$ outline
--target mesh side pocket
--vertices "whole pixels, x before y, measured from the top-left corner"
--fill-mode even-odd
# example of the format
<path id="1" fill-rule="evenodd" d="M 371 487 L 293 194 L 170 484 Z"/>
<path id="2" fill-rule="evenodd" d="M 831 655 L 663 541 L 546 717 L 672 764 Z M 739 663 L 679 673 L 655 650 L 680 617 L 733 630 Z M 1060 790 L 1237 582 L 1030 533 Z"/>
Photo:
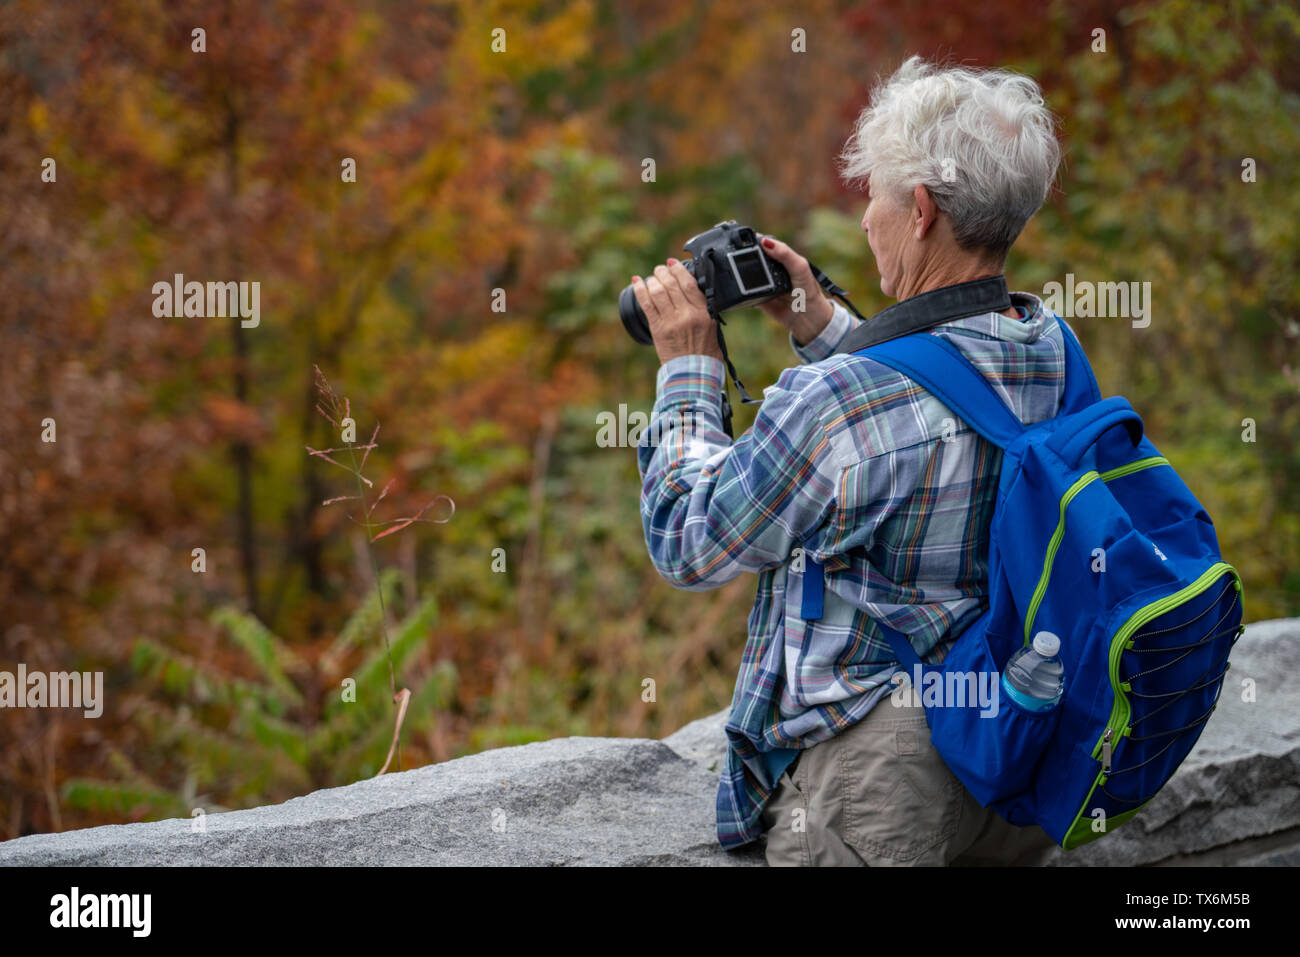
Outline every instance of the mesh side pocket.
<path id="1" fill-rule="evenodd" d="M 1108 813 L 1128 812 L 1149 800 L 1164 785 L 1194 746 L 1214 710 L 1223 687 L 1231 650 L 1242 631 L 1243 608 L 1233 576 L 1228 572 L 1192 599 L 1152 620 L 1134 635 L 1120 659 L 1119 676 L 1130 707 L 1129 721 L 1115 748 L 1111 769 L 1097 790 Z"/>

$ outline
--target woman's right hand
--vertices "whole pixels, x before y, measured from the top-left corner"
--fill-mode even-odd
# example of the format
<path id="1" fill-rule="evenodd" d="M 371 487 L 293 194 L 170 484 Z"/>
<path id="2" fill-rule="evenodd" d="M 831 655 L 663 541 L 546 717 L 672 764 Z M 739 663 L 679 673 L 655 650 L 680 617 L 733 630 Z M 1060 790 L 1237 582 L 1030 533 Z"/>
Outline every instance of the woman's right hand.
<path id="1" fill-rule="evenodd" d="M 758 307 L 791 332 L 797 345 L 805 345 L 817 337 L 830 321 L 834 308 L 813 275 L 807 259 L 797 253 L 785 243 L 766 234 L 759 234 L 762 247 L 767 255 L 784 266 L 790 277 L 793 289 L 791 293 L 764 302 Z M 793 307 L 797 290 L 803 290 L 803 311 L 796 311 Z"/>

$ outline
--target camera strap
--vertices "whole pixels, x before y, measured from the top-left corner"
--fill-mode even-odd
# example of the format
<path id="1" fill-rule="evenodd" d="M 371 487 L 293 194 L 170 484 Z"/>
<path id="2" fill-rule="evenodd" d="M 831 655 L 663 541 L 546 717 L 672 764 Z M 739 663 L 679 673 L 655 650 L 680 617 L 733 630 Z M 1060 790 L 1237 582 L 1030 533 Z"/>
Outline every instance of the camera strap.
<path id="1" fill-rule="evenodd" d="M 749 395 L 739 377 L 729 356 L 722 327 L 725 323 L 720 314 L 711 311 L 711 316 L 715 320 L 717 331 L 717 341 L 730 377 L 737 388 L 742 404 L 762 405 L 762 400 L 756 400 Z M 729 438 L 734 438 L 732 423 L 732 409 L 725 383 L 720 393 L 721 401 L 721 411 L 724 431 Z"/>
<path id="2" fill-rule="evenodd" d="M 1003 274 L 968 281 L 935 289 L 898 302 L 876 313 L 868 322 L 860 324 L 847 334 L 838 349 L 838 353 L 852 353 L 872 345 L 931 328 L 953 320 L 979 314 L 1003 311 L 1013 306 Z"/>
<path id="3" fill-rule="evenodd" d="M 828 295 L 840 299 L 849 310 L 860 319 L 865 320 L 867 317 L 860 313 L 848 298 L 848 292 L 839 286 L 810 261 L 807 262 L 815 279 Z"/>
<path id="4" fill-rule="evenodd" d="M 730 377 L 737 389 L 742 403 L 749 405 L 761 405 L 763 400 L 751 398 L 743 385 L 729 356 L 722 327 L 725 323 L 720 313 L 711 312 L 711 316 L 716 322 L 718 343 Z M 865 319 L 848 298 L 848 293 L 809 260 L 809 267 L 818 284 L 830 295 L 841 300 L 850 311 L 860 319 Z M 734 439 L 732 424 L 732 408 L 725 385 L 721 392 L 721 408 L 724 430 L 727 436 Z"/>

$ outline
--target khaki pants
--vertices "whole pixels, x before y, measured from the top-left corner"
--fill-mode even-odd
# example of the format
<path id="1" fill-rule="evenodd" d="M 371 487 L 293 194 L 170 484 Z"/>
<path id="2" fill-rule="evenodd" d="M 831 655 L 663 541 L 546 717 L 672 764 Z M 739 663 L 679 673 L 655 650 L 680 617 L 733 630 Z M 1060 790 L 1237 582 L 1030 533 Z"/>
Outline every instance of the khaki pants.
<path id="1" fill-rule="evenodd" d="M 762 816 L 767 862 L 774 866 L 1040 865 L 1056 845 L 1040 826 L 1014 827 L 991 809 L 982 807 L 951 772 L 932 745 L 922 706 L 896 707 L 887 695 L 860 722 L 832 738 L 803 751 L 791 772 L 784 773 Z"/>

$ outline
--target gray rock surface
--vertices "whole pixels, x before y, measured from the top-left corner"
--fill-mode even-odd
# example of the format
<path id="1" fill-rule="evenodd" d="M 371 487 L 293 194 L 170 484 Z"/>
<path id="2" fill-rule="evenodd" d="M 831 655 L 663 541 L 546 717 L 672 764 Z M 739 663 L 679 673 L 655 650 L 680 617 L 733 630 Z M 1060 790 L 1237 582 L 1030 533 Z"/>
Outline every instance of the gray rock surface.
<path id="1" fill-rule="evenodd" d="M 303 796 L 278 805 L 205 816 L 201 833 L 190 819 L 101 827 L 0 842 L 0 865 L 415 865 L 763 865 L 760 847 L 724 853 L 714 839 L 714 800 L 725 748 L 724 711 L 688 724 L 664 740 L 573 737 L 499 749 Z M 1252 624 L 1238 643 L 1219 707 L 1191 755 L 1171 781 L 1139 816 L 1102 840 L 1052 859 L 1056 865 L 1195 864 L 1295 866 L 1300 863 L 1300 619 Z M 1254 679 L 1256 701 L 1242 701 L 1242 680 Z"/>
<path id="2" fill-rule="evenodd" d="M 0 865 L 477 865 L 649 865 L 763 864 L 762 854 L 727 855 L 714 840 L 715 775 L 655 740 L 574 737 L 488 751 L 455 760 L 317 792 L 276 805 L 205 816 L 205 833 L 195 833 L 190 819 L 100 827 L 0 842 Z"/>
<path id="3" fill-rule="evenodd" d="M 727 741 L 724 729 L 729 711 L 724 710 L 687 724 L 673 734 L 662 740 L 678 754 L 720 774 L 727 749 Z"/>

